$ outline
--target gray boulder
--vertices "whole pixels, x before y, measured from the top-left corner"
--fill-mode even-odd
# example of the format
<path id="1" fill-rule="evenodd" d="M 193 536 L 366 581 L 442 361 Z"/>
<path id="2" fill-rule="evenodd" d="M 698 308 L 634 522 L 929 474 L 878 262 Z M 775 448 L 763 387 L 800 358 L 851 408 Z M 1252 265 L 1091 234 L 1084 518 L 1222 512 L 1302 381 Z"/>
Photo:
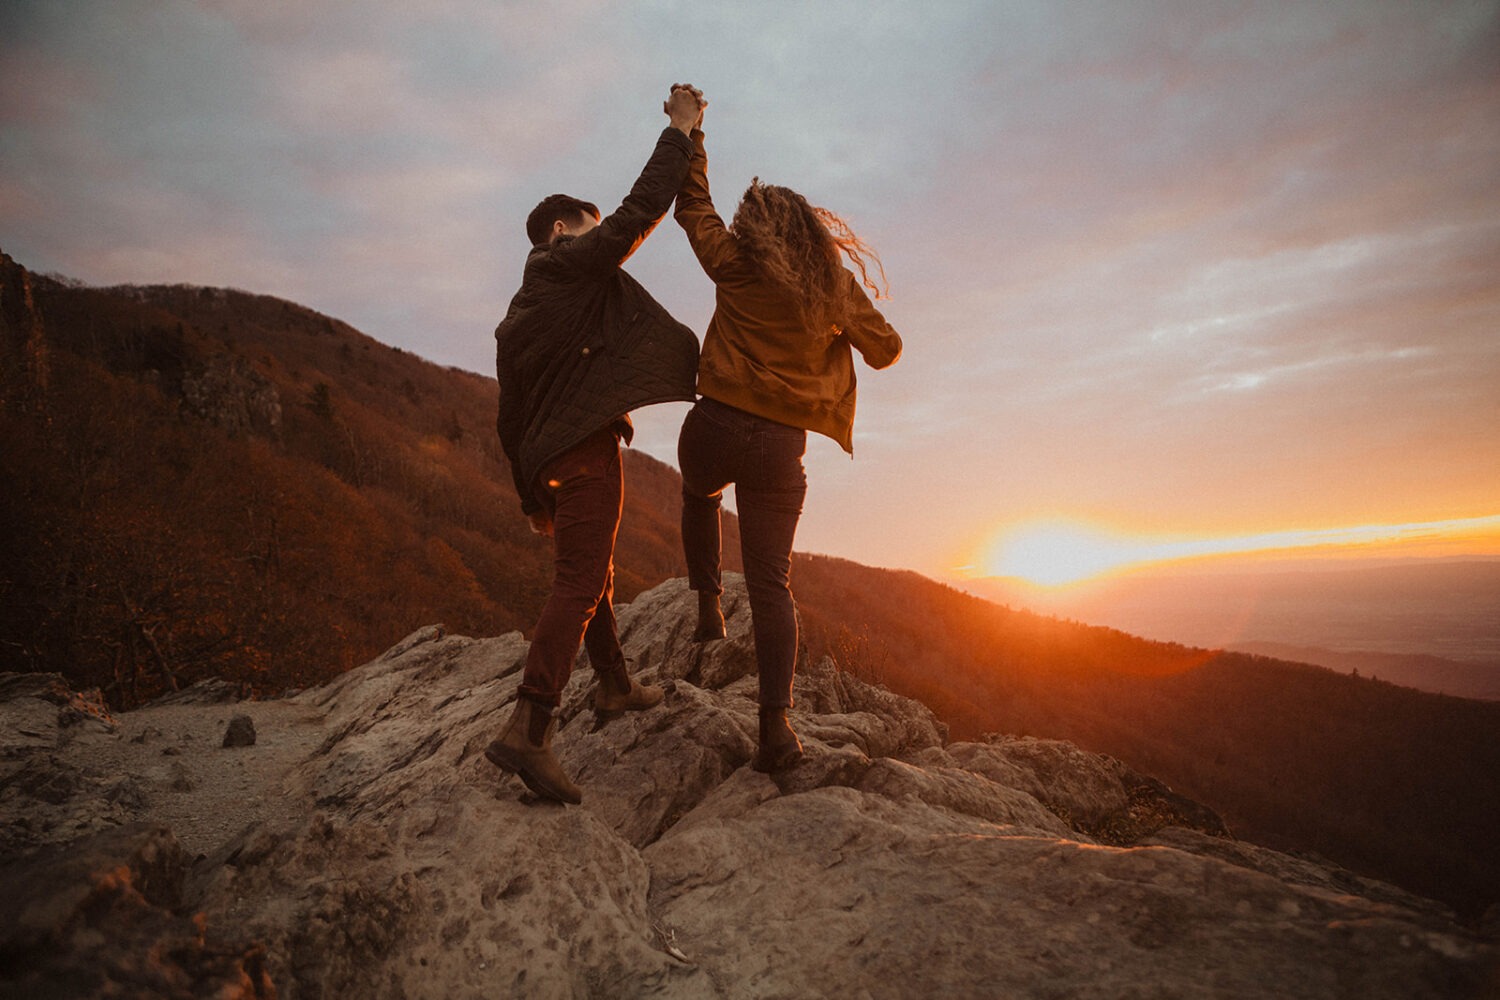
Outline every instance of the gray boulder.
<path id="1" fill-rule="evenodd" d="M 1496 943 L 1458 926 L 1440 906 L 1330 867 L 1235 841 L 1211 812 L 1113 760 L 1061 742 L 1002 738 L 954 744 L 925 707 L 838 671 L 830 661 L 801 665 L 792 719 L 808 750 L 802 763 L 774 777 L 753 772 L 756 671 L 742 580 L 730 578 L 727 640 L 693 644 L 694 597 L 680 580 L 666 583 L 617 611 L 633 673 L 667 688 L 662 705 L 601 724 L 592 711 L 593 673 L 581 663 L 564 697 L 555 749 L 584 791 L 582 807 L 540 802 L 482 757 L 513 706 L 528 645 L 519 634 L 477 640 L 424 628 L 365 666 L 287 700 L 236 705 L 255 719 L 256 752 L 162 757 L 162 747 L 204 745 L 225 717 L 217 705 L 168 705 L 125 715 L 116 729 L 66 735 L 38 726 L 0 767 L 0 823 L 21 862 L 0 872 L 0 892 L 50 883 L 64 917 L 8 924 L 0 947 L 43 948 L 49 976 L 100 964 L 100 939 L 138 950 L 182 939 L 180 921 L 201 913 L 201 948 L 184 952 L 189 976 L 237 970 L 283 997 L 535 997 L 1189 997 L 1298 998 L 1476 996 L 1497 981 Z M 89 816 L 90 829 L 167 816 L 188 845 L 158 849 L 157 923 L 99 923 L 90 936 L 60 932 L 109 859 L 68 867 L 77 834 L 15 825 L 40 809 L 58 817 Z M 88 847 L 144 871 L 135 839 Z M 36 967 L 0 966 L 0 992 L 38 981 Z M 76 996 L 111 995 L 97 977 Z"/>

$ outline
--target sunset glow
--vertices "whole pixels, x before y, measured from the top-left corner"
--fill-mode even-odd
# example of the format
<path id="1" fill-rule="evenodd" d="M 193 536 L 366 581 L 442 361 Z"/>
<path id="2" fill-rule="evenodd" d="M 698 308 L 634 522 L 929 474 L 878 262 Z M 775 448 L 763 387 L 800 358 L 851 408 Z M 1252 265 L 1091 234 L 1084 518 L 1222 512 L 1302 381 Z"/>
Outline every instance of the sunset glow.
<path id="1" fill-rule="evenodd" d="M 1028 522 L 1006 530 L 994 541 L 981 565 L 982 574 L 1014 578 L 1042 587 L 1059 587 L 1155 564 L 1208 557 L 1308 550 L 1332 550 L 1342 554 L 1373 547 L 1398 547 L 1462 539 L 1473 552 L 1475 539 L 1500 536 L 1500 514 L 1483 517 L 1407 524 L 1274 532 L 1222 538 L 1164 538 L 1134 537 L 1085 524 L 1060 520 Z"/>

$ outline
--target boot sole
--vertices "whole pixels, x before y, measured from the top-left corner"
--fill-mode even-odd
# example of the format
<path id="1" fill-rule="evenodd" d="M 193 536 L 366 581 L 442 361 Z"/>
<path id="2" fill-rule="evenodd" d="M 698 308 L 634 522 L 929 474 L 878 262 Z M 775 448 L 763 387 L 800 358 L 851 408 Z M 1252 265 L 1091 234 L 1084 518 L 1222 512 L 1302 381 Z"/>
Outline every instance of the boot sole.
<path id="1" fill-rule="evenodd" d="M 647 711 L 660 705 L 664 699 L 658 699 L 648 705 L 629 705 L 617 707 L 604 707 L 596 704 L 594 708 L 595 714 L 606 721 L 621 717 L 628 712 L 634 712 Z"/>
<path id="2" fill-rule="evenodd" d="M 484 752 L 485 757 L 493 764 L 506 773 L 515 774 L 531 792 L 540 797 L 568 804 L 581 804 L 581 796 L 569 796 L 538 778 L 523 764 L 510 756 L 504 747 L 491 744 Z"/>
<path id="3" fill-rule="evenodd" d="M 599 700 L 595 699 L 594 710 L 597 719 L 600 723 L 610 721 L 630 712 L 647 711 L 663 703 L 665 699 L 664 692 L 648 704 L 631 704 L 627 703 L 609 704 L 600 704 Z"/>

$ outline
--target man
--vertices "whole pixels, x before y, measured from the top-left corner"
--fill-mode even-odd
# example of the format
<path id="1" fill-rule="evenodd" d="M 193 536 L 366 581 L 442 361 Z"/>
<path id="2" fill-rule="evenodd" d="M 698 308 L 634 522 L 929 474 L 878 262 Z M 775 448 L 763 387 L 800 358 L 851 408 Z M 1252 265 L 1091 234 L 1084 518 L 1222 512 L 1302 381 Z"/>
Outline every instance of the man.
<path id="1" fill-rule="evenodd" d="M 642 685 L 629 677 L 612 610 L 613 552 L 624 497 L 619 443 L 633 436 L 628 411 L 651 403 L 694 400 L 698 345 L 692 331 L 678 322 L 620 267 L 666 214 L 685 176 L 694 147 L 688 136 L 705 106 L 697 89 L 675 83 L 663 108 L 671 121 L 620 208 L 602 221 L 595 205 L 564 195 L 549 195 L 527 217 L 527 233 L 532 242 L 520 286 L 496 332 L 500 400 L 497 426 L 523 509 L 536 533 L 552 537 L 556 564 L 552 589 L 536 625 L 515 708 L 503 732 L 485 751 L 492 763 L 519 776 L 538 795 L 576 805 L 582 796 L 551 750 L 557 709 L 581 640 L 598 678 L 594 708 L 603 717 L 650 708 L 662 700 L 662 688 Z"/>

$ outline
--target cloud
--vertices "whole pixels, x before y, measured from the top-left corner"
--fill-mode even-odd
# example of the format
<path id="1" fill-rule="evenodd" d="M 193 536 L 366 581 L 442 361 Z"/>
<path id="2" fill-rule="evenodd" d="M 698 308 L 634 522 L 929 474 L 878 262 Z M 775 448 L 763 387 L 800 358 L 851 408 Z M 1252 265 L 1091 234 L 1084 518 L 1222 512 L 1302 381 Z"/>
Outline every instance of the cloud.
<path id="1" fill-rule="evenodd" d="M 1309 5 L 1176 0 L 1093 6 L 1026 0 L 932 4 L 830 2 L 732 5 L 566 0 L 550 3 L 203 0 L 13 1 L 0 8 L 0 241 L 23 263 L 101 283 L 167 281 L 226 284 L 293 298 L 438 362 L 489 371 L 492 329 L 515 285 L 526 248 L 519 221 L 540 196 L 563 189 L 611 206 L 624 194 L 664 122 L 657 109 L 666 83 L 691 79 L 709 92 L 710 179 L 724 212 L 753 175 L 791 185 L 848 217 L 885 260 L 895 298 L 880 305 L 908 342 L 895 369 L 861 375 L 856 463 L 814 444 L 805 545 L 880 562 L 931 568 L 974 521 L 1074 506 L 1178 523 L 1233 520 L 1243 534 L 1285 513 L 1328 517 L 1388 498 L 1400 516 L 1367 509 L 1363 521 L 1430 520 L 1418 506 L 1495 498 L 1497 380 L 1500 118 L 1500 2 L 1345 0 Z M 713 291 L 669 221 L 629 264 L 661 301 L 701 331 Z M 642 421 L 645 446 L 670 459 L 675 416 L 666 408 Z M 923 511 L 907 531 L 859 515 L 875 490 L 885 510 Z"/>

